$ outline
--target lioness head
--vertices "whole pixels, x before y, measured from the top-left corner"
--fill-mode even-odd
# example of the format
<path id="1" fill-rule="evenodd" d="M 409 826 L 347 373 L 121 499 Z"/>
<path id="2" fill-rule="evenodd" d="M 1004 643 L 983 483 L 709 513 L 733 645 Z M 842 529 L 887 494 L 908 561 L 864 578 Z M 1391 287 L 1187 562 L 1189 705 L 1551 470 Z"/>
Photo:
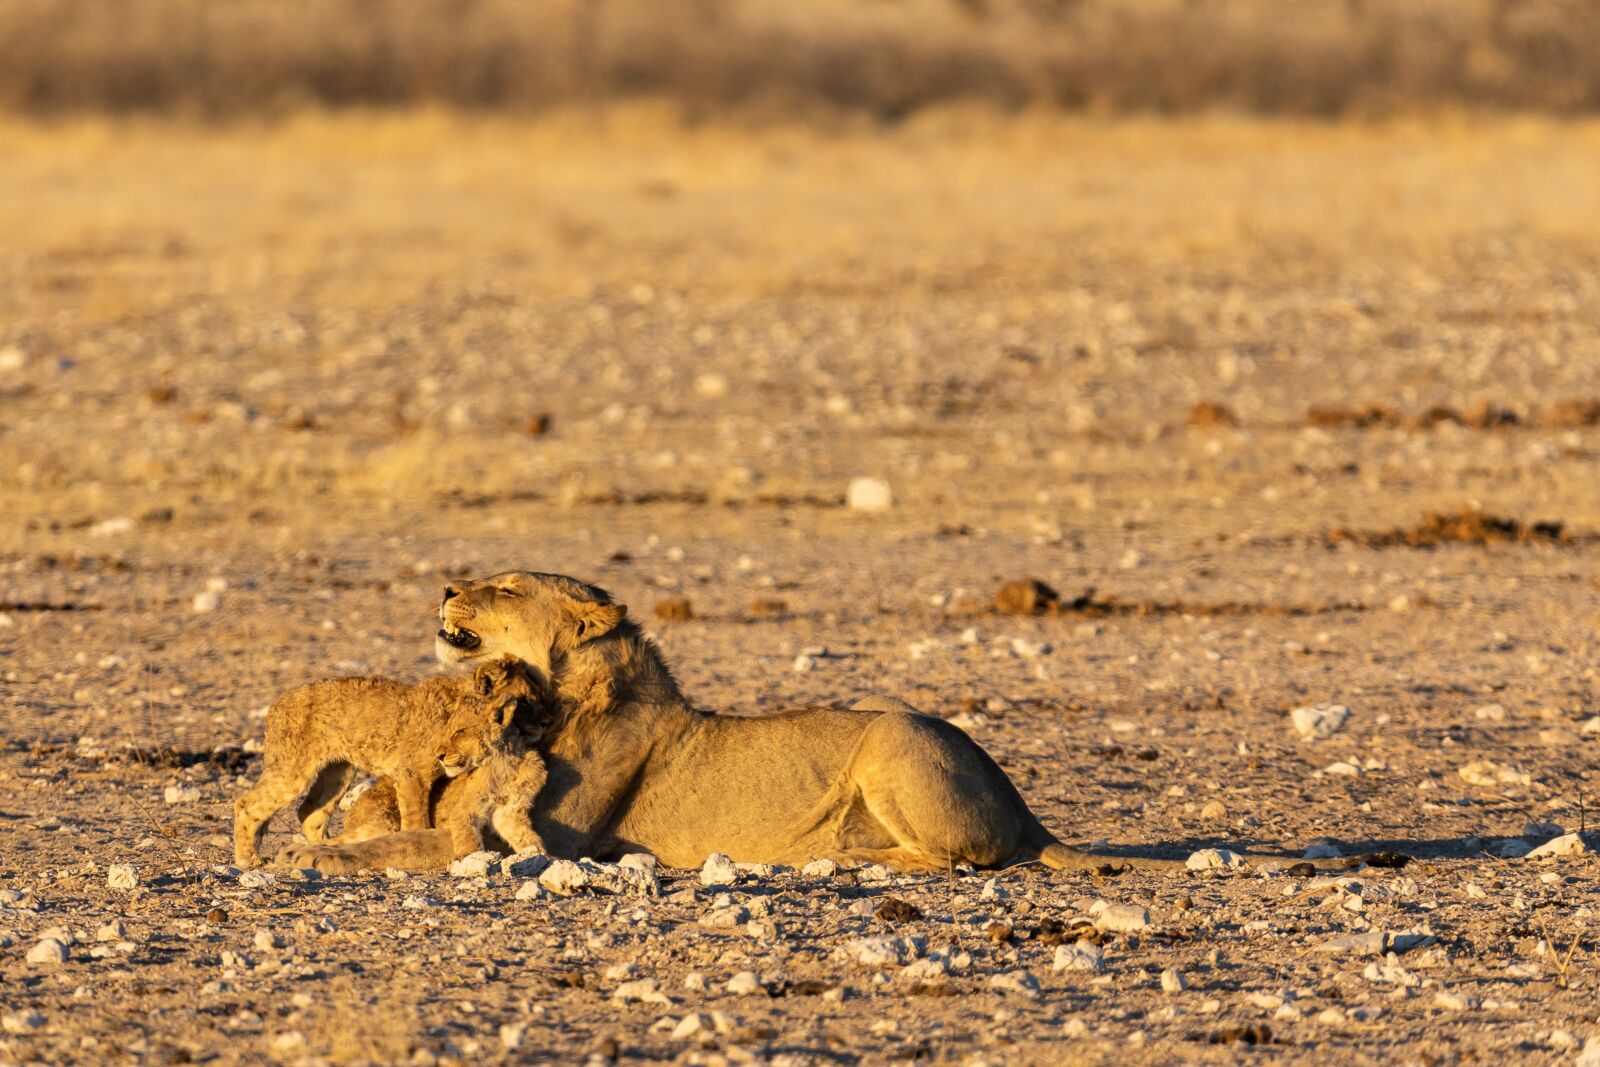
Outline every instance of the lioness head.
<path id="1" fill-rule="evenodd" d="M 450 717 L 447 737 L 437 758 L 446 775 L 452 778 L 480 765 L 498 752 L 504 751 L 511 740 L 508 734 L 520 710 L 537 697 L 537 690 L 527 666 L 508 657 L 478 666 L 474 675 L 472 689 L 458 699 Z M 536 735 L 528 738 L 528 727 L 525 723 L 522 740 L 536 740 Z"/>
<path id="2" fill-rule="evenodd" d="M 510 656 L 548 675 L 554 659 L 613 630 L 626 616 L 626 606 L 616 603 L 602 590 L 565 576 L 533 572 L 508 572 L 480 580 L 452 582 L 445 587 L 439 611 L 441 626 L 436 638 L 436 656 L 446 664 L 461 664 Z"/>

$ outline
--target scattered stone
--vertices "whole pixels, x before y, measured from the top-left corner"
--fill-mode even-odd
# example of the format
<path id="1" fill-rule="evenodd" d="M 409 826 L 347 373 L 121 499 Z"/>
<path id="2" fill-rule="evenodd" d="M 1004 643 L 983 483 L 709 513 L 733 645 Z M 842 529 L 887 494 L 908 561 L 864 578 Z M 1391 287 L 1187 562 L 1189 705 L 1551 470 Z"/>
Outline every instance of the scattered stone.
<path id="1" fill-rule="evenodd" d="M 1551 859 L 1585 854 L 1591 851 L 1580 835 L 1573 833 L 1557 837 L 1527 852 L 1527 859 Z"/>
<path id="2" fill-rule="evenodd" d="M 690 1038 L 707 1031 L 710 1027 L 709 1021 L 699 1013 L 691 1013 L 678 1021 L 671 1033 L 674 1039 L 682 1040 Z"/>
<path id="3" fill-rule="evenodd" d="M 5 1033 L 15 1035 L 25 1034 L 43 1027 L 45 1023 L 45 1017 L 37 1012 L 25 1011 L 6 1013 L 0 1020 L 0 1027 Z"/>
<path id="4" fill-rule="evenodd" d="M 526 1030 L 526 1025 L 521 1023 L 510 1023 L 499 1026 L 498 1035 L 502 1047 L 508 1051 L 516 1050 L 522 1043 Z"/>
<path id="5" fill-rule="evenodd" d="M 1113 932 L 1138 932 L 1149 928 L 1152 924 L 1148 910 L 1142 906 L 1130 904 L 1108 904 L 1094 917 L 1096 926 L 1103 930 Z"/>
<path id="6" fill-rule="evenodd" d="M 695 617 L 690 600 L 682 597 L 662 599 L 655 604 L 654 611 L 657 618 L 663 621 L 686 621 L 691 620 Z"/>
<path id="7" fill-rule="evenodd" d="M 1475 1010 L 1479 1005 L 1478 998 L 1445 990 L 1441 990 L 1435 994 L 1434 1005 L 1446 1010 L 1457 1011 Z"/>
<path id="8" fill-rule="evenodd" d="M 1306 848 L 1303 858 L 1309 860 L 1341 858 L 1343 853 L 1331 843 L 1323 842 L 1314 842 Z"/>
<path id="9" fill-rule="evenodd" d="M 1051 614 L 1059 610 L 1060 598 L 1056 590 L 1040 580 L 1030 578 L 1007 581 L 994 596 L 994 607 L 998 613 L 1004 615 L 1031 616 Z"/>
<path id="10" fill-rule="evenodd" d="M 107 886 L 112 889 L 129 890 L 137 887 L 138 883 L 137 869 L 132 864 L 111 864 L 107 870 Z"/>
<path id="11" fill-rule="evenodd" d="M 1291 723 L 1298 734 L 1305 740 L 1323 740 L 1331 737 L 1343 730 L 1350 716 L 1350 709 L 1343 705 L 1330 704 L 1295 708 L 1291 713 Z"/>
<path id="12" fill-rule="evenodd" d="M 254 889 L 269 886 L 275 883 L 277 877 L 274 873 L 259 869 L 245 870 L 239 877 L 238 883 L 241 887 Z"/>
<path id="13" fill-rule="evenodd" d="M 1003 994 L 1012 994 L 1035 998 L 1041 995 L 1040 983 L 1034 975 L 1024 970 L 1012 970 L 993 975 L 988 982 L 990 988 Z"/>
<path id="14" fill-rule="evenodd" d="M 873 915 L 876 919 L 889 925 L 919 921 L 924 918 L 924 912 L 919 907 L 897 897 L 887 896 L 879 903 Z"/>
<path id="15" fill-rule="evenodd" d="M 164 791 L 164 801 L 169 806 L 195 803 L 201 800 L 202 794 L 199 788 L 190 786 L 168 785 Z"/>
<path id="16" fill-rule="evenodd" d="M 1211 800 L 1204 805 L 1200 811 L 1202 818 L 1212 821 L 1224 819 L 1227 815 L 1227 808 L 1223 803 L 1217 800 Z"/>
<path id="17" fill-rule="evenodd" d="M 114 942 L 124 940 L 127 935 L 123 923 L 119 920 L 114 920 L 99 927 L 96 933 L 96 941 L 101 942 Z"/>
<path id="18" fill-rule="evenodd" d="M 1368 931 L 1335 937 L 1316 946 L 1317 951 L 1329 954 L 1344 955 L 1382 955 L 1387 949 L 1387 936 L 1381 931 Z"/>
<path id="19" fill-rule="evenodd" d="M 1466 764 L 1457 770 L 1461 779 L 1469 784 L 1481 787 L 1498 787 L 1506 785 L 1516 785 L 1525 786 L 1531 784 L 1531 775 L 1516 768 L 1509 767 L 1486 760 L 1476 760 Z"/>
<path id="20" fill-rule="evenodd" d="M 497 868 L 501 860 L 501 855 L 497 852 L 482 850 L 461 857 L 451 862 L 448 868 L 448 873 L 457 878 L 478 878 L 485 877 Z"/>
<path id="21" fill-rule="evenodd" d="M 203 614 L 215 612 L 221 605 L 221 594 L 214 590 L 206 590 L 194 595 L 191 606 L 194 613 Z"/>
<path id="22" fill-rule="evenodd" d="M 857 963 L 871 967 L 897 967 L 905 965 L 918 956 L 922 941 L 918 938 L 867 937 L 855 939 L 844 945 L 844 952 Z"/>
<path id="23" fill-rule="evenodd" d="M 664 1005 L 669 1005 L 673 1002 L 668 996 L 659 990 L 657 979 L 647 978 L 623 983 L 612 992 L 613 999 L 625 1002 L 637 1002 Z"/>
<path id="24" fill-rule="evenodd" d="M 705 860 L 700 873 L 700 882 L 709 887 L 737 885 L 739 878 L 738 868 L 726 854 L 713 853 Z"/>
<path id="25" fill-rule="evenodd" d="M 1053 969 L 1058 972 L 1065 971 L 1086 971 L 1092 973 L 1102 973 L 1105 968 L 1101 949 L 1090 941 L 1080 941 L 1073 944 L 1062 944 L 1057 946 L 1054 954 Z"/>
<path id="26" fill-rule="evenodd" d="M 522 881 L 514 895 L 514 900 L 523 901 L 541 899 L 546 896 L 547 892 L 538 880 L 530 879 Z"/>
<path id="27" fill-rule="evenodd" d="M 763 992 L 763 986 L 754 972 L 746 970 L 736 974 L 727 982 L 726 987 L 727 992 L 733 995 L 742 996 L 754 995 Z"/>
<path id="28" fill-rule="evenodd" d="M 67 945 L 63 941 L 53 937 L 45 937 L 36 943 L 28 952 L 26 956 L 26 962 L 36 964 L 61 964 L 67 962 L 68 956 Z"/>
<path id="29" fill-rule="evenodd" d="M 873 477 L 858 477 L 851 480 L 847 489 L 847 505 L 852 510 L 871 513 L 879 513 L 889 511 L 893 505 L 893 495 L 889 482 Z"/>
<path id="30" fill-rule="evenodd" d="M 1160 978 L 1160 984 L 1163 991 L 1170 994 L 1181 992 L 1187 990 L 1187 982 L 1183 974 L 1176 970 L 1170 968 L 1162 971 Z"/>
<path id="31" fill-rule="evenodd" d="M 1224 849 L 1206 848 L 1191 854 L 1186 861 L 1186 867 L 1190 870 L 1230 869 L 1246 866 L 1246 862 L 1242 856 L 1237 853 Z"/>
<path id="32" fill-rule="evenodd" d="M 821 858 L 810 861 L 801 868 L 801 874 L 808 877 L 831 877 L 838 873 L 838 864 L 832 859 Z"/>

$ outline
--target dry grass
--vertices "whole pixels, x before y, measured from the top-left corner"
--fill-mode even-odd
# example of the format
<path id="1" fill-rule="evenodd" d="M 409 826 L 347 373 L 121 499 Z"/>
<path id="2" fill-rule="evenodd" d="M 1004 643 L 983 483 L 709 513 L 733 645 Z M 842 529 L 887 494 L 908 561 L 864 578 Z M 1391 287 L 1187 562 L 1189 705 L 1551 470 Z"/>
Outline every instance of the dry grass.
<path id="1" fill-rule="evenodd" d="M 544 0 L 138 0 L 13 0 L 0 8 L 0 105 L 19 110 L 183 111 L 211 115 L 269 112 L 315 103 L 335 106 L 434 103 L 483 108 L 535 108 L 563 102 L 650 95 L 672 98 L 691 112 L 848 110 L 893 119 L 935 103 L 970 99 L 1010 108 L 1028 105 L 1169 112 L 1222 107 L 1264 113 L 1319 115 L 1455 105 L 1575 112 L 1600 105 L 1600 3 L 1595 0 L 1032 0 L 814 0 L 798 5 L 772 0 Z"/>

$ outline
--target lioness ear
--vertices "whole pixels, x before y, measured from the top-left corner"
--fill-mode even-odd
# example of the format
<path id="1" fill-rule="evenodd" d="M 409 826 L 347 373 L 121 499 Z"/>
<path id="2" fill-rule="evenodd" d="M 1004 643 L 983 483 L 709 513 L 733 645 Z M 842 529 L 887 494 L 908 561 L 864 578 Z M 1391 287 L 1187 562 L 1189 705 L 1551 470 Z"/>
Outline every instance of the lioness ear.
<path id="1" fill-rule="evenodd" d="M 626 617 L 626 605 L 611 603 L 577 602 L 573 607 L 575 630 L 575 644 L 580 644 L 604 635 L 616 627 Z"/>

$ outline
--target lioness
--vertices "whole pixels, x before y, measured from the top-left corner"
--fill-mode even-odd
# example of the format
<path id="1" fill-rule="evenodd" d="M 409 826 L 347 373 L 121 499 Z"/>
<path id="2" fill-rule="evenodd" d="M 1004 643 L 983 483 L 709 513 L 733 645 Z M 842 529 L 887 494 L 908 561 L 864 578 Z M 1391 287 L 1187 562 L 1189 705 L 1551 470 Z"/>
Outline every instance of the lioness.
<path id="1" fill-rule="evenodd" d="M 520 708 L 548 702 L 530 669 L 513 656 L 480 665 L 471 678 L 433 678 L 414 685 L 378 678 L 339 678 L 310 683 L 283 694 L 268 711 L 263 772 L 255 787 L 235 801 L 235 857 L 240 866 L 260 865 L 259 842 L 267 824 L 278 811 L 303 796 L 297 811 L 307 841 L 322 841 L 328 819 L 358 769 L 389 776 L 399 824 L 405 830 L 429 828 L 430 796 L 437 779 L 463 773 L 483 763 L 472 802 L 455 805 L 451 835 L 463 847 L 478 840 L 475 823 L 515 777 L 492 766 L 509 745 L 513 754 L 523 758 L 528 749 L 516 733 L 539 728 L 530 714 L 512 730 Z M 542 779 L 542 765 L 535 754 L 515 785 L 534 789 L 517 797 L 530 803 Z M 506 819 L 506 828 L 522 840 L 512 843 L 534 848 L 539 840 L 530 827 L 520 834 L 515 819 Z"/>
<path id="2" fill-rule="evenodd" d="M 1040 824 L 1003 771 L 962 730 L 896 703 L 896 710 L 804 710 L 761 719 L 700 713 L 684 698 L 658 650 L 605 591 L 564 576 L 513 571 L 483 580 L 453 583 L 445 587 L 435 650 L 445 663 L 467 664 L 513 655 L 550 679 L 558 699 L 557 717 L 544 741 L 549 777 L 532 818 L 550 853 L 571 858 L 648 851 L 670 866 L 697 866 L 712 851 L 743 861 L 795 864 L 822 857 L 850 864 L 878 862 L 904 870 L 944 869 L 959 862 L 991 868 L 1025 856 L 1057 868 L 1098 868 L 1109 861 L 1070 849 Z M 387 867 L 438 868 L 449 861 L 450 838 L 437 831 L 392 832 L 402 826 L 394 791 L 380 782 L 350 809 L 346 833 L 331 846 L 290 846 L 277 862 L 338 872 Z M 439 820 L 468 800 L 458 781 L 447 783 L 437 798 Z M 1141 866 L 1182 867 L 1181 860 L 1117 860 Z"/>

